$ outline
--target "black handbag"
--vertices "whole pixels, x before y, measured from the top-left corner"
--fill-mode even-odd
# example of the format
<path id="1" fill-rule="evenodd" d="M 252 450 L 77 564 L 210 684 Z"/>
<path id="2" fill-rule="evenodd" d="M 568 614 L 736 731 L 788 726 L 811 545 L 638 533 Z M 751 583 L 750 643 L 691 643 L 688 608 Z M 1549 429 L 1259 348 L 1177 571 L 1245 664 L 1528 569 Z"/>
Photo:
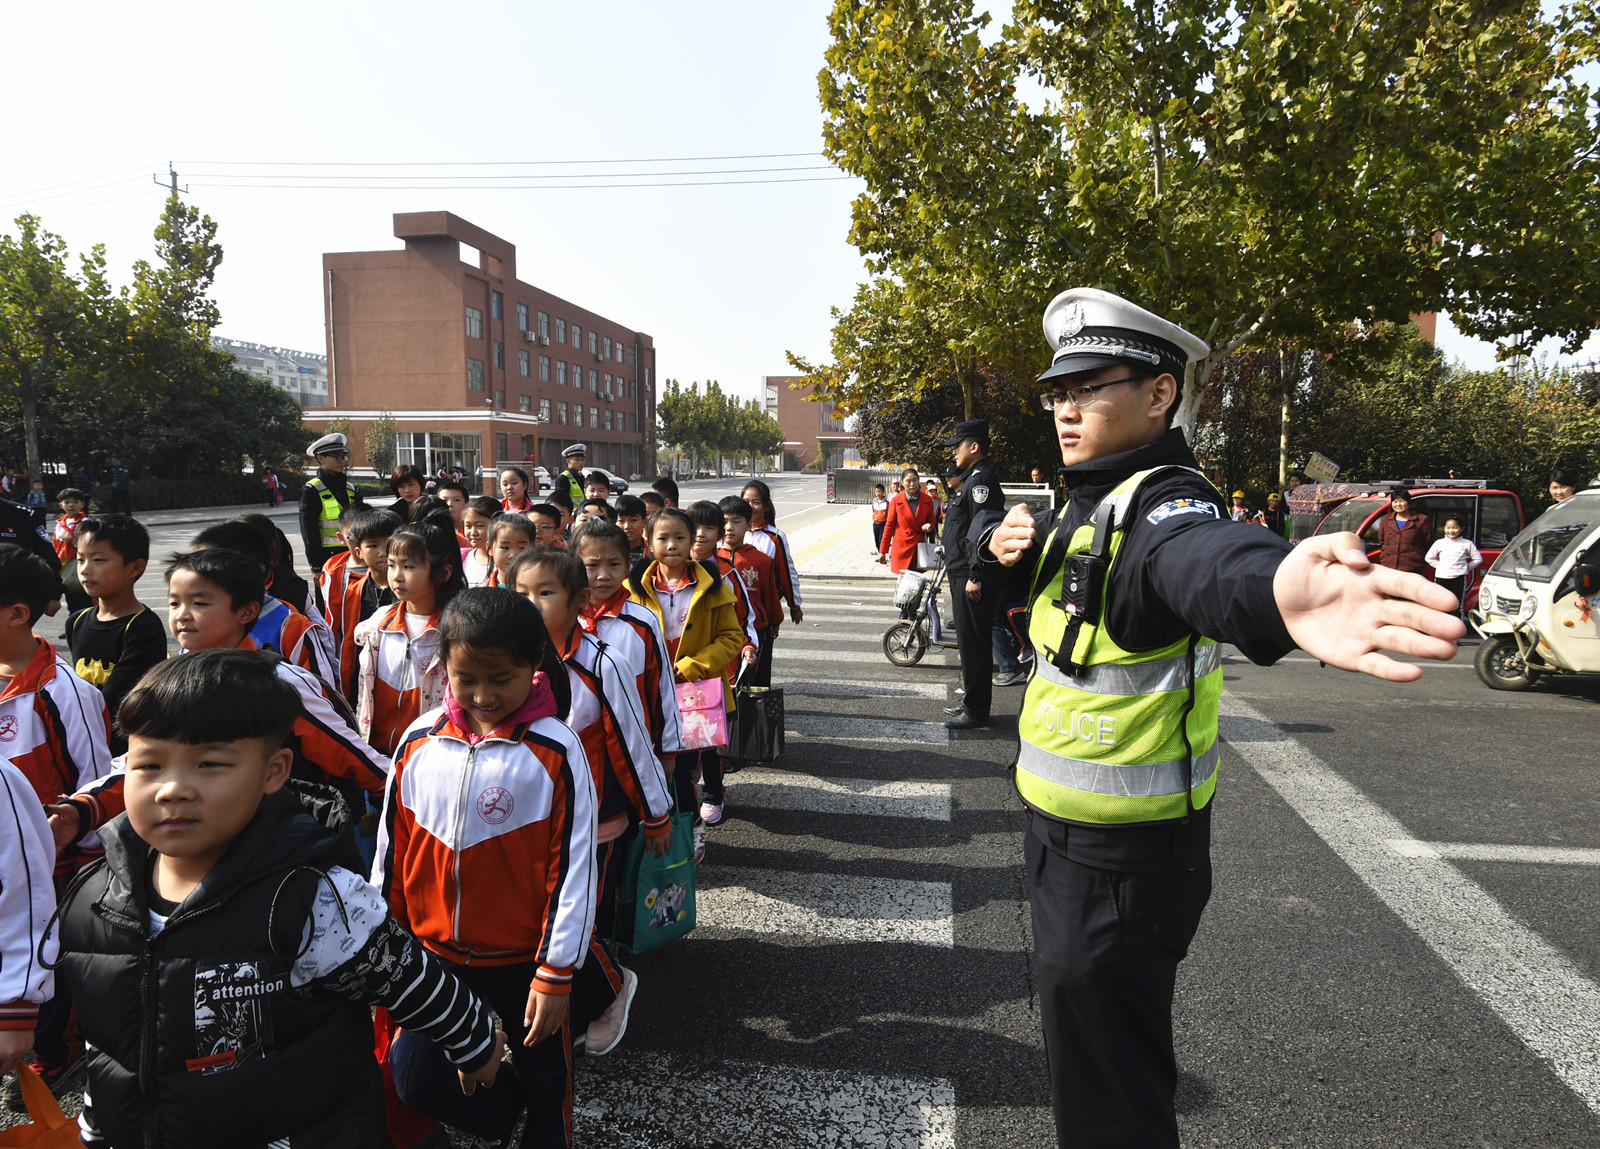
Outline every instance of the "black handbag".
<path id="1" fill-rule="evenodd" d="M 750 763 L 770 763 L 780 757 L 784 750 L 784 732 L 785 720 L 784 693 L 781 688 L 748 687 L 736 684 L 734 688 L 735 708 L 729 716 L 729 742 L 722 752 L 725 772 L 732 773 Z"/>

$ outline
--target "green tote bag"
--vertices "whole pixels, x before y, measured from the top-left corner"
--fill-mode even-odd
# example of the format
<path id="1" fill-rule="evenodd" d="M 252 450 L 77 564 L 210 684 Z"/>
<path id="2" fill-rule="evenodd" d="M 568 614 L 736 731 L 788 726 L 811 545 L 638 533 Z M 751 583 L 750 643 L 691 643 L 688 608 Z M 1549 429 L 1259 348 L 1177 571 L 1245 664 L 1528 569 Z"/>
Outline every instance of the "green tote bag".
<path id="1" fill-rule="evenodd" d="M 691 932 L 696 924 L 693 812 L 679 812 L 675 806 L 671 817 L 672 833 L 670 848 L 659 858 L 648 853 L 642 832 L 630 844 L 619 876 L 615 919 L 618 945 L 635 955 L 646 953 Z"/>

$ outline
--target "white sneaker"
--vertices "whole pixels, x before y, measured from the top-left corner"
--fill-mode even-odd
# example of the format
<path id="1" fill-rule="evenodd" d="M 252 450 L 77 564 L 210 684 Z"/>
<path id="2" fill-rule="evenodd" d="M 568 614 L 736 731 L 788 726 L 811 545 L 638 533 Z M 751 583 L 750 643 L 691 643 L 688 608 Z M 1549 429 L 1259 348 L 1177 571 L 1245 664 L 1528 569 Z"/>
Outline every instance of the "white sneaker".
<path id="1" fill-rule="evenodd" d="M 590 1024 L 585 1032 L 585 1050 L 588 1055 L 602 1056 L 612 1051 L 620 1042 L 625 1033 L 632 1002 L 637 991 L 638 981 L 637 975 L 629 969 L 621 968 L 623 984 L 617 997 L 600 1018 Z"/>
<path id="2" fill-rule="evenodd" d="M 694 861 L 696 865 L 702 863 L 705 855 L 705 843 L 706 827 L 703 821 L 695 825 L 693 829 Z"/>
<path id="3" fill-rule="evenodd" d="M 700 816 L 705 826 L 714 827 L 720 824 L 724 817 L 724 803 L 707 798 L 700 804 Z"/>

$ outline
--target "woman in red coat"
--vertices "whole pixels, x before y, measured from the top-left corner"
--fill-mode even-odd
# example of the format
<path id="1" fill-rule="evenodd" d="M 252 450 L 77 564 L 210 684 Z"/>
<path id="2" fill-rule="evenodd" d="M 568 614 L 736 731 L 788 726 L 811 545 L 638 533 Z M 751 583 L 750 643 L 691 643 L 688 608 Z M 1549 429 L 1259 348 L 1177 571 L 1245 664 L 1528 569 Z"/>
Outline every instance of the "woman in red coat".
<path id="1" fill-rule="evenodd" d="M 1431 576 L 1431 572 L 1425 561 L 1425 557 L 1434 537 L 1429 516 L 1412 510 L 1408 491 L 1401 489 L 1392 493 L 1390 510 L 1380 521 L 1380 551 L 1379 564 L 1399 570 Z"/>
<path id="2" fill-rule="evenodd" d="M 902 491 L 891 498 L 881 544 L 880 562 L 888 561 L 891 572 L 897 574 L 916 566 L 916 548 L 919 543 L 931 540 L 936 514 L 934 500 L 920 487 L 918 471 L 908 468 L 903 473 Z"/>

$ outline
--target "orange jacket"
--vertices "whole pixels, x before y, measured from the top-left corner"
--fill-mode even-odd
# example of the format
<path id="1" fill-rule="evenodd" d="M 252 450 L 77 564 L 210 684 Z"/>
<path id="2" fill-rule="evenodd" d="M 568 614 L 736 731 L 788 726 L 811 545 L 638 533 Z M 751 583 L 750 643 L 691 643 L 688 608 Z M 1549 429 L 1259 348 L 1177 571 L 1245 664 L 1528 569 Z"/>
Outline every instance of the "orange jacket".
<path id="1" fill-rule="evenodd" d="M 744 584 L 756 616 L 755 625 L 757 630 L 780 626 L 783 620 L 783 611 L 773 559 L 752 544 L 744 543 L 731 557 L 735 568 Z M 719 558 L 729 557 L 729 553 L 725 548 L 718 551 Z"/>

